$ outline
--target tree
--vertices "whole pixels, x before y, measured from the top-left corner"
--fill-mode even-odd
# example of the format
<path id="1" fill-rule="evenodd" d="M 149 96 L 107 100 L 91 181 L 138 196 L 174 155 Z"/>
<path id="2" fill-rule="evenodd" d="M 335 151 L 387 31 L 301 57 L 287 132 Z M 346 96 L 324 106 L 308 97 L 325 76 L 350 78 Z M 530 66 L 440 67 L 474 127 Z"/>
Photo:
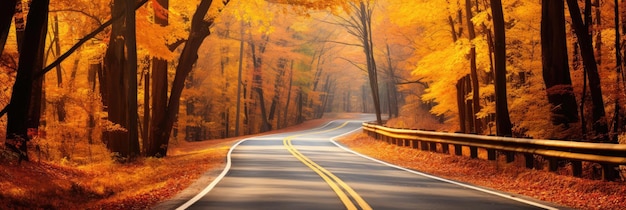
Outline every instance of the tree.
<path id="1" fill-rule="evenodd" d="M 552 1 L 542 1 L 541 37 L 542 45 L 543 77 L 549 102 L 552 106 L 552 116 L 551 114 L 552 123 L 556 125 L 563 125 L 567 127 L 571 123 L 577 122 L 578 120 L 576 101 L 570 76 L 567 52 L 565 21 L 564 10 L 564 2 L 561 0 L 554 0 Z"/>
<path id="2" fill-rule="evenodd" d="M 495 66 L 494 70 L 495 78 L 496 106 L 496 130 L 498 136 L 512 136 L 512 126 L 509 115 L 507 99 L 506 74 L 506 42 L 504 18 L 501 0 L 490 0 L 493 18 L 494 40 L 494 52 Z"/>
<path id="3" fill-rule="evenodd" d="M 155 138 L 158 134 L 154 126 L 158 124 L 159 120 L 163 120 L 165 117 L 167 106 L 168 80 L 168 62 L 164 58 L 152 58 L 152 72 L 151 77 L 152 89 L 151 87 L 152 107 L 151 116 L 149 125 L 147 125 L 148 129 L 147 135 L 143 137 L 145 140 L 143 145 L 144 147 L 144 156 L 157 157 L 166 154 L 161 154 L 164 150 L 161 148 L 165 142 L 164 139 Z M 155 11 L 154 22 L 162 26 L 166 26 L 168 23 L 167 9 L 169 8 L 169 0 L 158 0 L 157 4 L 153 4 Z M 146 115 L 150 115 L 150 113 L 143 113 Z M 148 95 L 148 91 L 144 94 Z M 148 106 L 145 103 L 144 106 Z"/>
<path id="4" fill-rule="evenodd" d="M 158 157 L 163 157 L 167 155 L 167 150 L 169 143 L 169 139 L 180 105 L 180 98 L 185 85 L 186 78 L 189 74 L 198 58 L 198 50 L 204 40 L 210 33 L 209 27 L 214 23 L 215 19 L 204 19 L 212 5 L 213 0 L 202 0 L 199 5 L 192 18 L 190 33 L 185 42 L 183 49 L 179 58 L 173 83 L 171 88 L 170 95 L 164 116 L 160 118 L 153 116 L 155 124 L 153 124 L 152 132 L 151 136 L 159 147 Z M 221 12 L 224 6 L 231 2 L 227 0 L 222 2 L 222 7 L 218 9 Z"/>
<path id="5" fill-rule="evenodd" d="M 366 59 L 366 67 L 369 80 L 369 85 L 371 90 L 377 121 L 378 124 L 382 124 L 380 100 L 378 82 L 377 69 L 374 54 L 374 50 L 372 34 L 372 20 L 373 6 L 370 1 L 361 0 L 357 2 L 349 2 L 353 16 L 348 18 L 342 18 L 342 24 L 348 31 L 352 35 L 358 38 L 360 42 L 360 46 L 363 48 Z"/>
<path id="6" fill-rule="evenodd" d="M 0 2 L 0 55 L 2 55 L 8 37 L 11 24 L 15 11 L 16 5 L 18 0 L 5 0 Z"/>
<path id="7" fill-rule="evenodd" d="M 113 16 L 124 14 L 124 21 L 120 21 L 113 23 L 107 51 L 104 60 L 104 71 L 102 79 L 106 84 L 106 88 L 103 95 L 103 104 L 107 107 L 108 117 L 109 121 L 122 127 L 122 129 L 117 129 L 105 131 L 103 135 L 104 141 L 111 152 L 121 161 L 127 161 L 139 155 L 139 147 L 137 131 L 137 97 L 136 70 L 137 66 L 136 62 L 136 51 L 134 33 L 134 4 L 124 0 L 115 0 L 111 9 Z"/>
<path id="8" fill-rule="evenodd" d="M 611 142 L 608 135 L 608 128 L 605 110 L 600 77 L 598 71 L 598 69 L 591 37 L 590 37 L 588 28 L 583 21 L 578 4 L 577 0 L 567 0 L 569 10 L 572 21 L 572 26 L 575 31 L 583 61 L 584 67 L 587 73 L 592 101 L 592 119 L 593 129 L 596 135 L 595 138 L 597 142 Z M 616 143 L 616 139 L 612 142 Z"/>
<path id="9" fill-rule="evenodd" d="M 33 87 L 34 76 L 38 71 L 36 63 L 43 63 L 42 60 L 37 61 L 36 59 L 42 59 L 43 49 L 46 46 L 44 41 L 47 33 L 47 24 L 49 0 L 34 0 L 31 5 L 31 9 L 27 19 L 28 23 L 26 27 L 23 49 L 20 53 L 18 72 L 13 88 L 10 104 L 8 107 L 8 112 L 7 135 L 5 145 L 12 150 L 20 155 L 20 160 L 24 159 L 28 160 L 26 143 L 29 139 L 28 132 L 29 124 L 28 126 L 29 109 L 32 103 L 31 95 Z"/>
<path id="10" fill-rule="evenodd" d="M 476 63 L 476 48 L 473 43 L 470 49 L 469 55 L 470 65 L 470 70 L 472 90 L 472 109 L 470 121 L 470 131 L 476 133 L 482 133 L 482 128 L 481 123 L 477 115 L 481 108 L 480 101 L 480 90 L 479 81 Z M 473 16 L 472 7 L 472 0 L 466 0 L 465 2 L 466 18 L 469 38 L 470 42 L 476 38 L 474 27 L 474 23 L 472 21 Z"/>

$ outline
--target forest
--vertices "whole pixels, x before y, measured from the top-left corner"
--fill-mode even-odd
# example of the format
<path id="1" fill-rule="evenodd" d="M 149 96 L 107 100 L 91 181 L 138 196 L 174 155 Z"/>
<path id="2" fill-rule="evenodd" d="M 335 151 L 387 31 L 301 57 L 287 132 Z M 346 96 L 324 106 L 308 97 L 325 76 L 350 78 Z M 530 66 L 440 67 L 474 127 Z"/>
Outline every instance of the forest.
<path id="1" fill-rule="evenodd" d="M 0 4 L 0 142 L 4 142 L 3 156 L 13 156 L 20 161 L 34 159 L 55 162 L 70 162 L 77 165 L 112 159 L 119 162 L 132 162 L 142 157 L 166 157 L 171 143 L 219 139 L 269 131 L 320 118 L 328 112 L 359 112 L 376 113 L 378 122 L 397 127 L 491 135 L 623 144 L 626 115 L 624 96 L 626 85 L 623 68 L 626 27 L 626 9 L 622 1 L 590 0 L 410 0 L 261 0 L 127 1 L 121 0 L 3 0 Z"/>

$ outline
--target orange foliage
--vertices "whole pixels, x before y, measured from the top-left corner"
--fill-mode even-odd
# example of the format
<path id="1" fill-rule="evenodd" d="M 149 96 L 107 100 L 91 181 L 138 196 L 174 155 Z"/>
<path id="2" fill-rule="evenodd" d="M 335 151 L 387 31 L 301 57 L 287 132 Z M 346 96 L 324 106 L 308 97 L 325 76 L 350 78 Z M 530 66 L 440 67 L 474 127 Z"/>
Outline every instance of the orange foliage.
<path id="1" fill-rule="evenodd" d="M 0 148 L 0 188 L 4 189 L 0 194 L 0 207 L 12 209 L 21 208 L 38 209 L 144 209 L 154 205 L 163 200 L 171 197 L 188 186 L 207 170 L 221 168 L 230 145 L 236 139 L 209 141 L 199 144 L 179 145 L 178 148 L 193 147 L 202 149 L 191 151 L 179 151 L 170 156 L 161 159 L 151 158 L 142 159 L 130 164 L 120 164 L 110 161 L 104 161 L 73 167 L 71 162 L 50 162 L 44 161 L 22 162 L 19 166 L 6 150 Z"/>

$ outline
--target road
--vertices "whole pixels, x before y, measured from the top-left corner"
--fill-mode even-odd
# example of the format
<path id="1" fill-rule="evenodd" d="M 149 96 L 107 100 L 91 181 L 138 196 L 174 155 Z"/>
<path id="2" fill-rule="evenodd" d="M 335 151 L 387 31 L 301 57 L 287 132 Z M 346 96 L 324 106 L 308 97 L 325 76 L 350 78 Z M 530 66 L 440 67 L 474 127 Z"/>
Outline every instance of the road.
<path id="1" fill-rule="evenodd" d="M 220 177 L 193 199 L 183 205 L 178 209 L 226 209 L 230 210 L 249 209 L 429 209 L 556 209 L 549 206 L 502 193 L 450 181 L 369 159 L 346 150 L 335 143 L 331 139 L 359 130 L 362 121 L 337 120 L 315 129 L 256 137 L 242 141 L 230 151 L 230 162 Z"/>

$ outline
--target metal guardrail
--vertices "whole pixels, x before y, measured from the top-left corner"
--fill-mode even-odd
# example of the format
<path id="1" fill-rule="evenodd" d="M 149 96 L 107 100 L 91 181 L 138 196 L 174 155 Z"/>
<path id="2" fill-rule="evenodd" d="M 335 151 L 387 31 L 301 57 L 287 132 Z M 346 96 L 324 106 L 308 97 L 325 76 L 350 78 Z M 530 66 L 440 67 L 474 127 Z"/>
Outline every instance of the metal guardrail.
<path id="1" fill-rule="evenodd" d="M 539 155 L 544 157 L 550 161 L 550 170 L 556 170 L 558 160 L 567 160 L 574 161 L 573 168 L 574 176 L 580 176 L 582 169 L 579 168 L 580 162 L 574 163 L 577 161 L 588 161 L 603 164 L 603 167 L 616 167 L 613 165 L 626 165 L 626 145 L 620 144 L 598 143 L 578 142 L 558 140 L 530 139 L 479 135 L 455 133 L 447 133 L 417 130 L 391 128 L 368 123 L 363 123 L 363 129 L 365 133 L 377 139 L 402 146 L 408 146 L 424 150 L 436 151 L 439 143 L 441 152 L 448 153 L 449 145 L 454 145 L 456 155 L 461 155 L 461 146 L 470 147 L 470 157 L 477 158 L 477 148 L 482 148 L 487 150 L 489 160 L 496 160 L 496 151 L 500 151 L 507 155 L 507 159 L 509 162 L 513 161 L 514 153 L 521 153 L 525 155 L 526 163 L 526 167 L 533 168 L 534 155 Z"/>

